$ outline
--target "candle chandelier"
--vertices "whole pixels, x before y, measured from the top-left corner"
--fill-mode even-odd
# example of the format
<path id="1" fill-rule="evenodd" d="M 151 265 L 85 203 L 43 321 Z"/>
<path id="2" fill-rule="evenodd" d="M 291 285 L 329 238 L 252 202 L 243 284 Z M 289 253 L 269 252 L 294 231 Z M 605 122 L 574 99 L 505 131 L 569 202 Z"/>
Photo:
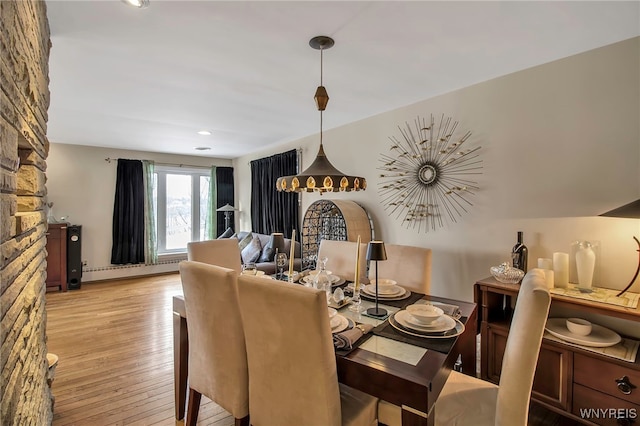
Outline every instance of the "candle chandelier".
<path id="1" fill-rule="evenodd" d="M 317 192 L 321 194 L 325 192 L 357 191 L 366 189 L 366 181 L 363 177 L 349 176 L 337 170 L 327 158 L 323 148 L 323 114 L 329 99 L 328 93 L 323 85 L 323 50 L 331 48 L 334 44 L 334 40 L 326 36 L 316 36 L 310 40 L 309 45 L 313 48 L 320 51 L 321 64 L 320 71 L 320 85 L 317 89 L 314 97 L 317 107 L 320 112 L 320 144 L 318 153 L 314 161 L 306 170 L 296 175 L 279 177 L 276 183 L 277 190 L 287 192 Z"/>

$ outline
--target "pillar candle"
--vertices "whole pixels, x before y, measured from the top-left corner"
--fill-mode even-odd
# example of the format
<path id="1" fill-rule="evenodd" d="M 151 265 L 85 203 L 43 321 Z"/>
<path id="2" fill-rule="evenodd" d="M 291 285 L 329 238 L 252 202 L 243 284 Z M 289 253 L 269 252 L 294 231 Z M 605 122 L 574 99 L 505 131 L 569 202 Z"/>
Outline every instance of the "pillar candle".
<path id="1" fill-rule="evenodd" d="M 295 249 L 295 230 L 293 230 L 292 234 L 290 251 L 289 264 L 289 273 L 288 280 L 289 282 L 293 282 L 294 263 Z"/>
<path id="2" fill-rule="evenodd" d="M 354 278 L 354 287 L 356 291 L 359 289 L 360 285 L 360 272 L 359 268 L 360 256 L 360 251 L 361 237 L 359 234 L 357 238 L 356 253 L 356 260 Z"/>
<path id="3" fill-rule="evenodd" d="M 554 284 L 555 287 L 560 288 L 564 288 L 568 287 L 569 275 L 569 257 L 568 253 L 556 252 L 553 255 Z"/>
<path id="4" fill-rule="evenodd" d="M 553 270 L 553 264 L 552 259 L 546 258 L 538 258 L 538 268 L 546 270 Z"/>
<path id="5" fill-rule="evenodd" d="M 555 274 L 553 270 L 545 269 L 544 270 L 545 276 L 545 280 L 548 288 L 550 289 L 554 288 L 555 282 L 555 277 L 554 279 Z"/>

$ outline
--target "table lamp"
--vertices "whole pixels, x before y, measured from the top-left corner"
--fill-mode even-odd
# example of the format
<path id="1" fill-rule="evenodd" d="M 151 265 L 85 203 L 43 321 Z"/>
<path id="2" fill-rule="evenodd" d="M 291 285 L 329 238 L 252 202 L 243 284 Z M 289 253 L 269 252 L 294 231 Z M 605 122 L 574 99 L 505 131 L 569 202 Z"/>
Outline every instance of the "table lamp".
<path id="1" fill-rule="evenodd" d="M 225 228 L 226 229 L 230 227 L 230 217 L 232 212 L 237 211 L 237 209 L 233 206 L 227 203 L 227 204 L 222 207 L 219 208 L 215 211 L 220 212 L 224 212 Z"/>
<path id="2" fill-rule="evenodd" d="M 372 241 L 368 243 L 366 258 L 369 261 L 375 261 L 375 287 L 376 291 L 375 298 L 375 308 L 370 308 L 366 311 L 368 315 L 375 317 L 383 317 L 387 315 L 387 310 L 378 307 L 378 261 L 382 261 L 387 260 L 387 257 L 384 242 L 380 241 Z"/>
<path id="3" fill-rule="evenodd" d="M 640 199 L 622 206 L 599 215 L 599 216 L 623 218 L 627 218 L 640 219 Z M 640 272 L 640 241 L 637 237 L 633 236 L 633 238 L 638 245 L 638 250 L 639 255 L 638 264 L 637 268 L 633 277 L 627 286 L 621 291 L 616 295 L 619 297 L 628 290 L 633 284 L 638 276 Z"/>
<path id="4" fill-rule="evenodd" d="M 283 233 L 272 233 L 270 237 L 270 241 L 269 244 L 272 249 L 276 252 L 283 253 L 285 248 L 285 244 L 284 237 Z"/>

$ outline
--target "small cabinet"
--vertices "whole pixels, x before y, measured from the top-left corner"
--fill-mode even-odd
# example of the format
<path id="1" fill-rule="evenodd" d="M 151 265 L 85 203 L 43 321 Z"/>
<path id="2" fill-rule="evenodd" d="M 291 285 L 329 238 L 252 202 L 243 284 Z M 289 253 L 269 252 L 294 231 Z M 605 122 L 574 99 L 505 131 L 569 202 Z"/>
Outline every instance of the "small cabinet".
<path id="1" fill-rule="evenodd" d="M 47 241 L 46 245 L 47 255 L 47 274 L 46 283 L 47 291 L 60 289 L 67 292 L 67 223 L 57 223 L 55 224 L 49 224 L 46 235 Z"/>

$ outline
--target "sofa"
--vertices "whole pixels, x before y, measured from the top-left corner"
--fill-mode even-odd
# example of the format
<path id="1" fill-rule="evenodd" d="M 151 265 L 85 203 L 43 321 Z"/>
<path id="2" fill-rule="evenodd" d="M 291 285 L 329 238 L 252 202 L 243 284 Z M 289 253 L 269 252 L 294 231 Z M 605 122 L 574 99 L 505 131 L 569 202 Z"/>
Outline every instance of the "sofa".
<path id="1" fill-rule="evenodd" d="M 254 240 L 257 236 L 257 238 L 261 247 L 260 255 L 255 262 L 257 269 L 271 275 L 276 273 L 275 255 L 275 251 L 271 249 L 270 243 L 271 235 L 261 234 L 249 231 L 241 231 L 231 236 L 230 238 L 236 238 L 239 243 L 245 239 L 250 232 Z M 294 251 L 295 255 L 294 260 L 294 270 L 300 271 L 302 267 L 301 250 L 301 244 L 296 240 Z M 284 238 L 284 251 L 289 257 L 291 245 L 291 239 Z M 289 270 L 287 265 L 285 271 Z"/>

